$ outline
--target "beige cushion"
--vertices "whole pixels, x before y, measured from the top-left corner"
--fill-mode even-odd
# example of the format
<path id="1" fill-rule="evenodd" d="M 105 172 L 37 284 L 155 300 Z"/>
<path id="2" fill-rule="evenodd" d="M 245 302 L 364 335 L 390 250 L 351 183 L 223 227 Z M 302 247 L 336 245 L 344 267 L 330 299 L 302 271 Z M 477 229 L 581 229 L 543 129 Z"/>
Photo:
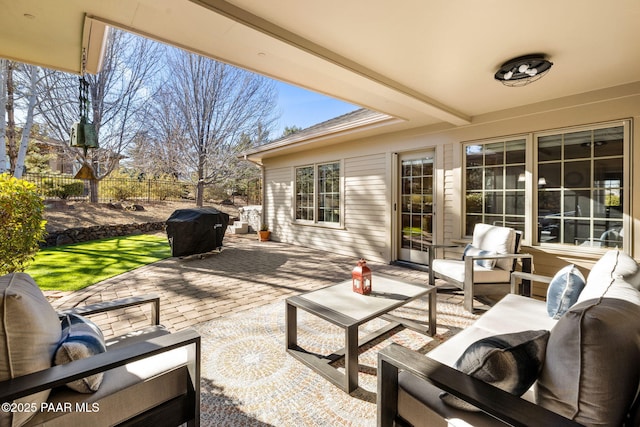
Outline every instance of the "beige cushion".
<path id="1" fill-rule="evenodd" d="M 512 254 L 516 252 L 515 244 L 516 240 L 516 233 L 512 228 L 495 226 L 479 223 L 474 226 L 472 245 L 483 250 L 495 252 L 497 254 Z M 496 267 L 504 270 L 511 271 L 513 264 L 513 259 L 502 259 L 496 261 Z"/>
<path id="2" fill-rule="evenodd" d="M 61 336 L 61 328 L 57 314 L 48 302 L 39 288 L 30 276 L 24 273 L 13 273 L 0 277 L 0 304 L 2 308 L 0 326 L 0 381 L 6 380 L 51 367 L 52 359 Z M 13 414 L 5 412 L 0 412 L 0 426 L 20 426 L 34 415 L 29 412 L 22 412 Z M 25 402 L 36 403 L 38 408 L 42 402 L 46 401 L 51 391 L 47 390 L 19 400 L 19 402 Z"/>
<path id="3" fill-rule="evenodd" d="M 88 408 L 89 411 L 80 411 L 62 412 L 48 411 L 40 412 L 29 422 L 28 426 L 44 423 L 48 426 L 76 427 L 107 425 L 117 424 L 184 393 L 186 389 L 188 374 L 186 367 L 189 360 L 188 348 L 178 348 L 168 352 L 140 360 L 106 372 L 102 383 L 97 392 L 90 394 L 77 393 L 65 387 L 60 387 L 52 392 L 49 402 L 53 404 L 71 404 L 73 408 Z M 167 330 L 162 327 L 150 327 L 124 336 L 107 340 L 108 351 L 167 334 Z M 97 408 L 97 412 L 88 412 Z"/>
<path id="4" fill-rule="evenodd" d="M 622 299 L 640 305 L 640 294 L 637 290 L 640 285 L 640 269 L 633 258 L 621 251 L 615 250 L 610 250 L 604 254 L 598 262 L 594 265 L 587 278 L 586 284 L 577 301 L 579 303 L 593 299 L 597 299 L 602 297 Z"/>
<path id="5" fill-rule="evenodd" d="M 465 262 L 461 260 L 445 259 L 433 259 L 433 268 L 436 273 L 440 273 L 444 275 L 460 282 L 464 282 L 465 266 Z M 499 268 L 487 268 L 474 263 L 474 278 L 473 283 L 506 283 L 510 281 L 510 272 Z"/>
<path id="6" fill-rule="evenodd" d="M 583 302 L 572 307 L 558 322 L 552 330 L 547 346 L 546 359 L 537 384 L 537 401 L 539 405 L 585 425 L 612 426 L 621 426 L 637 392 L 640 377 L 640 306 L 620 299 L 602 298 Z"/>
<path id="7" fill-rule="evenodd" d="M 522 332 L 528 330 L 533 326 L 540 329 L 550 330 L 558 322 L 548 316 L 546 312 L 546 302 L 518 295 L 510 294 L 504 297 L 470 326 L 459 332 L 449 339 L 432 350 L 427 355 L 431 358 L 452 367 L 465 350 L 475 341 L 495 335 Z"/>

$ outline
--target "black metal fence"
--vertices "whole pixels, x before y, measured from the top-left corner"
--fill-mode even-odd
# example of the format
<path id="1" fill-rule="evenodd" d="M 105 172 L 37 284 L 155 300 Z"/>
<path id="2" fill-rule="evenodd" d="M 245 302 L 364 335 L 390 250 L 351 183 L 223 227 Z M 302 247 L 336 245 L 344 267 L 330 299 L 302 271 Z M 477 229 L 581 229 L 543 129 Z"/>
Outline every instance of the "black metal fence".
<path id="1" fill-rule="evenodd" d="M 194 200 L 196 192 L 195 185 L 189 182 L 149 179 L 107 178 L 100 180 L 98 187 L 98 202 L 107 202 L 129 201 L 134 202 L 171 201 Z M 89 182 L 64 175 L 44 174 L 25 174 L 22 178 L 35 184 L 40 195 L 47 199 L 56 198 L 70 200 L 89 200 Z M 235 183 L 237 187 L 243 189 L 233 194 L 233 197 L 241 197 L 249 204 L 261 204 L 261 180 L 254 179 Z M 208 188 L 205 192 L 205 199 L 225 199 L 229 190 Z"/>

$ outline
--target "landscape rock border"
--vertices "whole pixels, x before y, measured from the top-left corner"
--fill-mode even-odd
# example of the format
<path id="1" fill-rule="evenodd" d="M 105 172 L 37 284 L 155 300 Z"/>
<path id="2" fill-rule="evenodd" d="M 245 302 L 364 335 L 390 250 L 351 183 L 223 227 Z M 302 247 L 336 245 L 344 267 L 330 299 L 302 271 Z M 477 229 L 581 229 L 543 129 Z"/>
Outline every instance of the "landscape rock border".
<path id="1" fill-rule="evenodd" d="M 57 231 L 49 232 L 41 246 L 42 247 L 50 247 L 102 239 L 113 237 L 125 236 L 135 234 L 140 234 L 157 231 L 164 231 L 166 226 L 166 221 L 161 221 L 157 222 L 153 222 L 133 224 L 101 225 L 86 227 L 80 227 Z"/>

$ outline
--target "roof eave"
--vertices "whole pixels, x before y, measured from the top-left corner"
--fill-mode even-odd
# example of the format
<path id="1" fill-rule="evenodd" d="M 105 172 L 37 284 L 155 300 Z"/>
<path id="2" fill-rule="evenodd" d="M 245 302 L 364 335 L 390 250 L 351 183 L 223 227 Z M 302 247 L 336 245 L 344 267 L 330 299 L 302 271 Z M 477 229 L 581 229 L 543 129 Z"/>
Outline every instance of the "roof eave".
<path id="1" fill-rule="evenodd" d="M 263 158 L 272 157 L 276 155 L 282 155 L 301 150 L 317 144 L 325 143 L 329 141 L 348 136 L 352 138 L 360 133 L 381 127 L 404 122 L 404 120 L 382 113 L 376 113 L 372 112 L 369 116 L 338 124 L 329 128 L 320 129 L 319 131 L 310 133 L 303 131 L 296 133 L 284 138 L 247 151 L 238 156 L 255 163 L 260 163 Z"/>

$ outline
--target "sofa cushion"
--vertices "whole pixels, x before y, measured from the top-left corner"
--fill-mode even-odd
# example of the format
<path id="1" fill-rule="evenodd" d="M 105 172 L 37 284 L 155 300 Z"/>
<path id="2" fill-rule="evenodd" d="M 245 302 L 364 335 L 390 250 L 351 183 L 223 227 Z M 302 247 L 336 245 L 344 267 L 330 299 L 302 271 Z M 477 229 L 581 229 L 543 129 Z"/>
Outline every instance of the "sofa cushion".
<path id="1" fill-rule="evenodd" d="M 54 362 L 57 365 L 65 364 L 102 353 L 106 351 L 104 337 L 100 329 L 93 322 L 86 318 L 75 314 L 68 314 L 62 321 L 62 339 L 60 344 L 56 351 Z M 103 373 L 98 373 L 66 384 L 68 387 L 80 393 L 91 393 L 97 391 L 103 379 Z"/>
<path id="2" fill-rule="evenodd" d="M 448 366 L 453 367 L 458 359 L 469 346 L 477 340 L 495 335 L 520 332 L 530 330 L 533 324 L 538 329 L 549 330 L 555 326 L 558 321 L 549 317 L 546 312 L 546 303 L 543 301 L 515 294 L 508 294 L 475 321 L 472 325 L 457 333 L 452 337 L 429 352 L 428 356 Z"/>
<path id="3" fill-rule="evenodd" d="M 498 254 L 516 253 L 516 232 L 511 228 L 494 226 L 487 224 L 479 223 L 474 226 L 472 245 L 481 249 L 494 252 Z M 509 271 L 513 268 L 513 259 L 502 259 L 496 261 L 496 266 L 501 269 Z"/>
<path id="4" fill-rule="evenodd" d="M 578 303 L 563 316 L 552 330 L 547 347 L 546 359 L 537 383 L 537 401 L 539 405 L 585 425 L 622 425 L 637 392 L 640 376 L 640 307 L 634 303 L 615 298 L 601 298 Z"/>
<path id="5" fill-rule="evenodd" d="M 452 259 L 433 259 L 433 268 L 436 273 L 440 273 L 462 283 L 464 282 L 465 268 L 465 261 Z M 508 283 L 510 280 L 510 272 L 499 268 L 495 268 L 491 269 L 478 265 L 474 263 L 473 273 L 474 275 L 474 283 Z"/>
<path id="6" fill-rule="evenodd" d="M 547 342 L 550 332 L 545 330 L 534 331 L 530 330 L 516 333 L 497 335 L 479 340 L 468 347 L 456 363 L 455 368 L 512 394 L 520 396 L 526 392 L 536 380 L 544 359 Z M 456 397 L 444 392 L 441 396 L 444 402 L 459 409 L 474 410 L 478 409 Z"/>
<path id="7" fill-rule="evenodd" d="M 468 256 L 483 256 L 496 255 L 496 252 L 492 251 L 485 250 L 475 247 L 468 243 L 463 252 L 462 261 Z M 475 260 L 475 264 L 479 266 L 484 267 L 488 269 L 493 269 L 496 263 L 496 259 L 479 259 Z"/>
<path id="8" fill-rule="evenodd" d="M 585 286 L 585 279 L 581 272 L 572 264 L 563 268 L 554 276 L 549 285 L 547 292 L 547 311 L 550 317 L 558 319 L 573 305 L 576 303 L 581 292 Z"/>
<path id="9" fill-rule="evenodd" d="M 89 425 L 115 425 L 186 392 L 186 366 L 189 361 L 189 348 L 182 347 L 153 356 L 107 371 L 100 387 L 95 393 L 87 394 L 77 393 L 66 387 L 59 387 L 52 392 L 49 401 L 55 407 L 70 403 L 73 408 L 86 407 L 88 411 L 46 411 L 38 413 L 31 421 L 29 425 L 44 425 L 54 427 L 83 427 Z M 123 337 L 117 337 L 106 340 L 108 351 L 125 348 L 130 345 L 170 333 L 162 327 L 153 326 L 130 333 Z"/>
<path id="10" fill-rule="evenodd" d="M 601 258 L 593 267 L 587 278 L 586 284 L 578 299 L 577 304 L 588 300 L 602 298 L 615 298 L 625 300 L 640 305 L 640 294 L 638 291 L 640 284 L 640 269 L 634 259 L 622 251 L 612 250 L 605 253 Z"/>
<path id="11" fill-rule="evenodd" d="M 48 302 L 39 288 L 30 276 L 24 273 L 13 273 L 0 277 L 0 305 L 1 309 L 0 332 L 0 381 L 6 380 L 52 367 L 52 360 L 61 335 L 60 323 L 57 314 Z M 10 413 L 2 411 L 0 415 L 0 425 L 21 426 L 35 413 L 25 412 Z M 41 392 L 18 400 L 15 402 L 35 403 L 39 409 L 41 403 L 47 400 L 50 390 Z"/>

